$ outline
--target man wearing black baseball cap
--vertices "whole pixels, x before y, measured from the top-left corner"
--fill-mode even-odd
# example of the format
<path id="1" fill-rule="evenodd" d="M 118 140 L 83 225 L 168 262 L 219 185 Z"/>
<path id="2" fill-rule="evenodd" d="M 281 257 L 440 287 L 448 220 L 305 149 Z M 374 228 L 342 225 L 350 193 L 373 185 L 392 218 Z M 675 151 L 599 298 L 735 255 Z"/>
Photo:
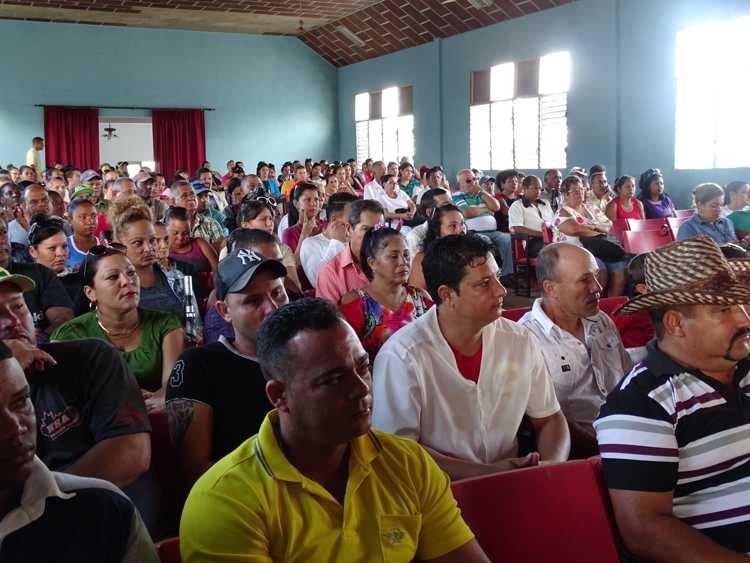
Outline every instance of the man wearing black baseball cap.
<path id="1" fill-rule="evenodd" d="M 279 261 L 267 259 L 251 249 L 238 248 L 219 263 L 216 282 L 217 308 L 220 315 L 233 326 L 235 337 L 232 341 L 223 337 L 217 342 L 184 351 L 173 368 L 166 392 L 166 407 L 173 444 L 178 451 L 185 484 L 190 485 L 215 462 L 233 450 L 249 437 L 257 433 L 266 414 L 272 407 L 265 394 L 265 381 L 256 358 L 256 336 L 263 319 L 289 301 L 284 288 L 285 266 Z"/>

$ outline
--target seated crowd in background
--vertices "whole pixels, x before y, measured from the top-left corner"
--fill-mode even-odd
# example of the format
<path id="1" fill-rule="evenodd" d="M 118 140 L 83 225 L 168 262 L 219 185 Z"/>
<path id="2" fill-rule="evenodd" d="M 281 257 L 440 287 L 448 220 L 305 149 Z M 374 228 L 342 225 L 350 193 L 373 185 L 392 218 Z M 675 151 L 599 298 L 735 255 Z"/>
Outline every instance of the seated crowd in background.
<path id="1" fill-rule="evenodd" d="M 0 500 L 0 559 L 52 561 L 57 547 L 76 560 L 156 561 L 151 540 L 178 532 L 160 500 L 165 486 L 154 471 L 150 420 L 166 416 L 176 460 L 173 478 L 188 496 L 180 528 L 183 561 L 225 561 L 252 557 L 311 561 L 362 558 L 385 549 L 402 560 L 488 561 L 450 494 L 450 481 L 601 454 L 624 544 L 640 557 L 660 557 L 660 530 L 699 550 L 729 562 L 728 550 L 750 551 L 743 525 L 691 526 L 714 506 L 701 495 L 744 479 L 746 462 L 727 471 L 727 454 L 717 445 L 705 461 L 689 462 L 691 441 L 710 438 L 722 429 L 687 423 L 717 411 L 721 428 L 734 429 L 750 414 L 746 401 L 750 287 L 748 182 L 704 183 L 693 190 L 695 213 L 680 225 L 674 244 L 634 258 L 612 234 L 619 222 L 676 217 L 677 211 L 655 167 L 636 177 L 622 175 L 610 187 L 605 166 L 546 171 L 542 178 L 507 169 L 491 176 L 477 169 L 460 169 L 453 185 L 441 167 L 402 162 L 303 160 L 276 165 L 261 160 L 249 175 L 241 161 L 229 161 L 222 175 L 205 162 L 192 174 L 180 169 L 167 176 L 143 169 L 129 179 L 126 162 L 82 170 L 73 165 L 7 167 L 0 170 L 0 402 L 15 419 L 1 437 Z M 535 261 L 540 296 L 517 324 L 502 316 L 508 286 L 515 283 L 517 242 Z M 722 465 L 713 481 L 689 487 L 677 473 L 710 467 Z M 613 317 L 598 308 L 601 297 L 634 296 L 622 310 L 634 315 Z M 350 524 L 353 539 L 335 540 L 330 531 L 353 509 L 363 516 Z M 85 556 L 81 537 L 71 531 L 78 525 L 97 538 Z M 725 398 L 713 407 L 696 396 L 702 390 Z M 688 254 L 705 268 L 693 273 L 684 263 Z M 660 450 L 653 454 L 628 453 L 631 445 Z M 39 498 L 60 500 L 38 509 Z M 684 267 L 663 280 L 663 269 Z M 750 455 L 743 442 L 735 455 Z M 714 330 L 701 344 L 702 329 Z"/>

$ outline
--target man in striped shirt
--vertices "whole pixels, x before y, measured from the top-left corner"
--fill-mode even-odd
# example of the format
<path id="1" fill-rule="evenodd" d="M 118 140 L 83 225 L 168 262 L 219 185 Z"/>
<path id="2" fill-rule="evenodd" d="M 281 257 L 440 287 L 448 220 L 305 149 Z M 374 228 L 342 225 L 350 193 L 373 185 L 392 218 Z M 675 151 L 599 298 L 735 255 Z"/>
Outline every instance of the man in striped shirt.
<path id="1" fill-rule="evenodd" d="M 646 359 L 635 367 L 608 397 L 594 425 L 603 462 L 605 479 L 625 546 L 639 557 L 650 561 L 687 562 L 745 562 L 750 551 L 750 366 L 750 317 L 744 305 L 750 304 L 750 260 L 726 261 L 717 245 L 707 237 L 698 237 L 656 250 L 645 258 L 647 293 L 630 300 L 619 312 L 623 313 L 650 310 L 656 330 L 656 340 L 649 345 Z"/>

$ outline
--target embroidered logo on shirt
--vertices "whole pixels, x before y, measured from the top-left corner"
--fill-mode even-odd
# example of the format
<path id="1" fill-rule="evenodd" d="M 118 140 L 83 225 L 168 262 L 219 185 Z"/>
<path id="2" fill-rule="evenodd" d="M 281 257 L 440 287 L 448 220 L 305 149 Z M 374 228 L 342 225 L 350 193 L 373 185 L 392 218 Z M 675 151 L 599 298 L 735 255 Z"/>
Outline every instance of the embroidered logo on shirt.
<path id="1" fill-rule="evenodd" d="M 393 528 L 383 533 L 384 539 L 393 546 L 397 545 L 404 539 L 405 535 L 404 531 L 397 528 Z"/>
<path id="2" fill-rule="evenodd" d="M 70 429 L 80 425 L 81 421 L 80 412 L 74 407 L 68 405 L 62 412 L 56 413 L 47 410 L 42 417 L 40 427 L 40 431 L 42 435 L 54 441 Z"/>

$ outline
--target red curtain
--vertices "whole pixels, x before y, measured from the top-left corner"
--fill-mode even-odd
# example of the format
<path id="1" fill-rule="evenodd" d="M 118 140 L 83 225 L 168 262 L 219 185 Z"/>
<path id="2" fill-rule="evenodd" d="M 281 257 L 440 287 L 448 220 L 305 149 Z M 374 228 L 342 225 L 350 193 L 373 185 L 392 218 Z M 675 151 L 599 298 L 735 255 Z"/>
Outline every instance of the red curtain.
<path id="1" fill-rule="evenodd" d="M 152 110 L 152 121 L 154 156 L 159 171 L 167 178 L 172 178 L 177 169 L 185 169 L 191 177 L 205 159 L 205 135 L 204 114 L 203 110 L 194 110 Z"/>
<path id="2" fill-rule="evenodd" d="M 94 108 L 76 108 L 52 106 L 44 106 L 45 158 L 47 167 L 54 166 L 55 162 L 60 162 L 64 165 L 71 164 L 83 169 L 91 168 L 95 169 L 99 167 L 99 132 L 98 109 Z"/>

